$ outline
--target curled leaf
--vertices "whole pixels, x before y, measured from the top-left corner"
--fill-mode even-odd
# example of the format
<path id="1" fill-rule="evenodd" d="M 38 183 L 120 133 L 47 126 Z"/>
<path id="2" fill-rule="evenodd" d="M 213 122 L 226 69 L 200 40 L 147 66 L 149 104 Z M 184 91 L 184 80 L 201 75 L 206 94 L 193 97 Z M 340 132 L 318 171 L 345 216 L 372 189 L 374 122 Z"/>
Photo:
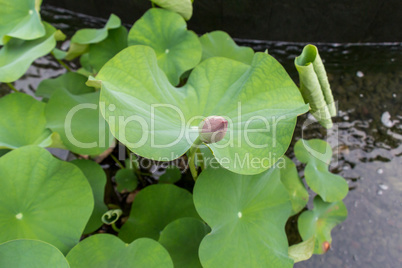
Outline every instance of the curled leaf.
<path id="1" fill-rule="evenodd" d="M 103 223 L 110 225 L 114 223 L 119 219 L 122 214 L 122 210 L 120 209 L 113 209 L 115 210 L 110 210 L 103 214 L 101 219 Z"/>

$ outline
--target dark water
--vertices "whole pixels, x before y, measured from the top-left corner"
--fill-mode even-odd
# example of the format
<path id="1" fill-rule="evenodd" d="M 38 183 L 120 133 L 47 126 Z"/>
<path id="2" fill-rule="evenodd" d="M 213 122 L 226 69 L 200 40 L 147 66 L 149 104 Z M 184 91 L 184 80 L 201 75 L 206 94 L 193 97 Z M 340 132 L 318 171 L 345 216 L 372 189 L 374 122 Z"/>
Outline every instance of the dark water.
<path id="1" fill-rule="evenodd" d="M 316 44 L 325 63 L 335 98 L 338 102 L 339 116 L 334 119 L 336 124 L 333 129 L 327 131 L 316 124 L 311 124 L 300 131 L 308 116 L 302 116 L 299 121 L 295 137 L 326 139 L 332 146 L 334 151 L 334 160 L 330 169 L 346 178 L 351 190 L 344 201 L 349 211 L 349 216 L 345 222 L 333 230 L 332 250 L 322 256 L 314 256 L 309 261 L 296 264 L 296 268 L 313 267 L 326 267 L 331 268 L 348 267 L 391 268 L 400 267 L 402 260 L 402 116 L 401 106 L 402 102 L 402 43 L 390 44 Z M 105 21 L 46 6 L 42 11 L 44 19 L 61 29 L 70 37 L 77 29 L 85 27 L 102 27 Z M 236 40 L 241 44 L 250 46 L 259 51 L 263 51 L 268 48 L 269 53 L 281 62 L 293 78 L 297 81 L 297 74 L 293 64 L 294 57 L 300 54 L 304 44 L 292 43 Z M 37 60 L 22 79 L 16 82 L 16 87 L 31 95 L 40 81 L 45 78 L 57 76 L 65 71 L 49 56 Z M 0 94 L 7 89 L 3 83 L 0 87 Z M 292 156 L 291 149 L 288 154 Z"/>

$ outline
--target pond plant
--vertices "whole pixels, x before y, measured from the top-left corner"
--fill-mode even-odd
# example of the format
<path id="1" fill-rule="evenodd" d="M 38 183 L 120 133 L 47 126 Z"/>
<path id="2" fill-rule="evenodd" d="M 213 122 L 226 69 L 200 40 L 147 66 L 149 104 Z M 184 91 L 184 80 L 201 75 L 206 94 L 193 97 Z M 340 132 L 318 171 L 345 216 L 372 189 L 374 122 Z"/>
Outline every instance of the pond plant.
<path id="1" fill-rule="evenodd" d="M 336 109 L 324 66 L 315 45 L 307 45 L 294 62 L 300 78 L 300 87 L 296 86 L 283 67 L 267 52 L 254 52 L 251 48 L 238 46 L 226 32 L 216 31 L 199 36 L 187 29 L 186 21 L 192 16 L 192 0 L 152 0 L 152 6 L 128 31 L 113 13 L 102 29 L 81 29 L 72 36 L 68 50 L 61 50 L 58 41 L 65 40 L 66 35 L 41 19 L 40 11 L 41 0 L 0 0 L 0 82 L 8 84 L 13 92 L 0 98 L 0 267 L 285 267 L 293 267 L 294 263 L 309 259 L 313 254 L 324 254 L 331 245 L 331 229 L 347 218 L 347 210 L 342 201 L 348 193 L 348 184 L 343 178 L 328 171 L 332 156 L 331 146 L 323 140 L 298 140 L 294 147 L 295 158 L 306 166 L 302 172 L 286 154 L 291 143 L 298 115 L 310 112 L 323 127 L 331 128 Z M 50 53 L 68 70 L 57 78 L 43 80 L 36 89 L 36 97 L 19 92 L 12 83 L 22 77 L 34 60 Z M 289 218 L 297 219 L 301 242 L 290 245 L 285 226 Z M 64 162 L 45 148 L 68 149 L 77 159 Z M 167 163 L 165 173 L 157 176 L 144 166 L 144 162 Z M 99 164 L 105 158 L 116 162 L 117 169 L 107 175 Z M 77 71 L 68 67 L 71 60 L 81 63 Z M 127 153 L 123 159 L 115 156 L 118 148 Z M 120 203 L 109 197 L 110 192 L 123 199 Z M 130 207 L 122 205 L 129 198 L 134 198 Z M 311 196 L 313 206 L 306 206 Z"/>

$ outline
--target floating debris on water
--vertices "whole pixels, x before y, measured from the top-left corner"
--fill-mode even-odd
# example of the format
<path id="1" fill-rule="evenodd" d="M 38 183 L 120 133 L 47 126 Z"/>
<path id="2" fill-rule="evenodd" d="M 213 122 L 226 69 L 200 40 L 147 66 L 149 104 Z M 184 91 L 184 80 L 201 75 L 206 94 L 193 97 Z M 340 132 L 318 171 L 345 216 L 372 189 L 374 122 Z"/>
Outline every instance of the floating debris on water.
<path id="1" fill-rule="evenodd" d="M 356 74 L 356 76 L 360 78 L 363 77 L 364 77 L 364 73 L 361 71 L 357 71 Z"/>
<path id="2" fill-rule="evenodd" d="M 383 190 L 388 190 L 389 188 L 389 186 L 385 184 L 381 183 L 378 185 L 380 189 L 381 188 Z"/>
<path id="3" fill-rule="evenodd" d="M 378 174 L 383 174 L 384 172 L 385 171 L 381 168 L 377 169 L 377 171 Z"/>

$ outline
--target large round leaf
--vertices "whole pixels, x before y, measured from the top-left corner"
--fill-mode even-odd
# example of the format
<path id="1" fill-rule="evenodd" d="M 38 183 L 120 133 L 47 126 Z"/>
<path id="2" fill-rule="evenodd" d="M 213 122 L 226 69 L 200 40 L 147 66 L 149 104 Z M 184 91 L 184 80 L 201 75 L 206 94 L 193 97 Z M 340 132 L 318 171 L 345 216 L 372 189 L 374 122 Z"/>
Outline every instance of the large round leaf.
<path id="1" fill-rule="evenodd" d="M 173 268 L 173 263 L 167 251 L 157 242 L 148 238 L 142 238 L 135 241 L 130 244 L 126 244 L 116 237 L 109 234 L 97 234 L 85 239 L 76 246 L 68 253 L 67 258 L 72 268 L 108 268 L 112 267 L 117 268 L 137 268 L 141 267 L 152 268 Z"/>
<path id="2" fill-rule="evenodd" d="M 164 184 L 147 186 L 146 188 L 138 193 L 133 202 L 130 214 L 130 216 L 119 232 L 119 237 L 126 242 L 130 242 L 141 237 L 148 237 L 157 240 L 159 237 L 161 231 L 171 222 L 179 218 L 188 217 L 199 218 L 194 206 L 191 194 L 187 191 L 174 185 Z"/>
<path id="3" fill-rule="evenodd" d="M 6 242 L 0 245 L 0 267 L 8 268 L 47 268 L 45 267 L 69 268 L 70 267 L 67 261 L 64 256 L 57 248 L 52 245 L 42 241 L 37 240 L 21 239 Z"/>
<path id="4" fill-rule="evenodd" d="M 36 96 L 40 96 L 48 100 L 54 92 L 59 89 L 63 89 L 64 91 L 69 92 L 75 95 L 78 95 L 87 93 L 94 92 L 94 88 L 86 86 L 85 83 L 88 78 L 84 76 L 77 73 L 72 72 L 68 72 L 56 78 L 43 80 L 39 84 L 35 93 Z"/>
<path id="5" fill-rule="evenodd" d="M 278 167 L 281 172 L 281 180 L 283 184 L 287 190 L 289 194 L 292 205 L 292 215 L 299 213 L 307 204 L 309 200 L 309 195 L 303 183 L 300 178 L 295 164 L 288 157 L 284 156 L 282 157 L 284 158 L 278 161 Z M 283 166 L 279 165 L 283 162 Z"/>
<path id="6" fill-rule="evenodd" d="M 192 16 L 193 10 L 192 4 L 193 0 L 150 0 L 154 3 L 163 8 L 177 13 L 181 15 L 185 20 L 189 20 Z"/>
<path id="7" fill-rule="evenodd" d="M 228 121 L 228 129 L 225 137 L 220 142 L 209 145 L 218 161 L 224 167 L 241 174 L 258 174 L 272 166 L 287 149 L 293 134 L 297 115 L 306 112 L 307 108 L 298 89 L 280 64 L 268 54 L 256 53 L 251 66 L 225 58 L 211 58 L 198 65 L 192 72 L 186 85 L 180 88 L 171 86 L 163 72 L 158 66 L 155 52 L 147 46 L 131 46 L 119 53 L 104 66 L 96 77 L 102 84 L 100 102 L 105 104 L 105 109 L 100 110 L 110 125 L 112 134 L 132 151 L 146 158 L 166 161 L 178 158 L 188 150 L 198 135 L 198 125 L 206 116 L 217 115 L 225 117 Z M 115 125 L 111 120 L 121 123 Z"/>
<path id="8" fill-rule="evenodd" d="M 194 202 L 197 210 L 202 219 L 212 228 L 212 232 L 203 239 L 200 246 L 199 253 L 201 264 L 205 267 L 279 267 L 284 268 L 293 266 L 293 261 L 288 256 L 288 244 L 285 229 L 285 225 L 291 210 L 291 206 L 288 194 L 280 180 L 280 172 L 278 168 L 272 168 L 262 174 L 250 176 L 236 174 L 222 168 L 216 169 L 208 168 L 203 171 L 197 180 L 194 190 Z"/>
<path id="9" fill-rule="evenodd" d="M 348 193 L 348 185 L 344 178 L 338 175 L 333 174 L 327 170 L 332 157 L 332 150 L 330 145 L 326 142 L 320 139 L 306 140 L 300 139 L 295 145 L 294 150 L 295 154 L 299 161 L 307 164 L 304 171 L 305 179 L 309 187 L 315 192 L 321 196 L 324 201 L 329 202 L 341 201 Z"/>
<path id="10" fill-rule="evenodd" d="M 298 227 L 301 237 L 305 240 L 315 236 L 315 245 L 314 254 L 322 254 L 326 252 L 329 248 L 332 241 L 331 230 L 337 225 L 344 221 L 347 217 L 347 211 L 346 207 L 342 201 L 335 202 L 331 203 L 327 203 L 322 200 L 320 196 L 316 196 L 314 200 L 314 209 L 311 211 L 306 211 L 302 213 L 298 219 Z"/>
<path id="11" fill-rule="evenodd" d="M 104 197 L 106 181 L 106 175 L 101 166 L 95 162 L 90 160 L 81 159 L 77 159 L 70 162 L 77 166 L 83 173 L 86 177 L 91 187 L 94 198 L 94 208 L 91 216 L 84 230 L 84 234 L 90 233 L 98 229 L 103 223 L 101 219 L 103 215 L 108 209 L 104 202 Z"/>
<path id="12" fill-rule="evenodd" d="M 198 64 L 201 59 L 202 48 L 197 36 L 194 32 L 187 30 L 185 21 L 181 16 L 173 12 L 161 9 L 153 8 L 145 12 L 144 16 L 137 21 L 130 30 L 128 38 L 128 45 L 145 45 L 153 48 L 157 56 L 158 64 L 165 73 L 169 80 L 174 85 L 178 85 L 180 77 L 184 72 L 193 68 Z"/>
<path id="13" fill-rule="evenodd" d="M 192 267 L 190 268 L 202 267 L 198 255 L 198 251 L 201 240 L 210 232 L 210 228 L 206 224 L 199 220 L 194 218 L 183 218 L 176 220 L 167 225 L 160 235 L 159 241 L 169 252 L 174 264 L 175 268 L 183 268 Z"/>
<path id="14" fill-rule="evenodd" d="M 12 82 L 20 78 L 27 70 L 32 63 L 34 61 L 38 58 L 50 53 L 56 45 L 56 41 L 55 37 L 56 29 L 48 23 L 44 23 L 46 34 L 38 39 L 26 41 L 24 40 L 13 38 L 0 50 L 0 82 Z"/>
<path id="15" fill-rule="evenodd" d="M 44 111 L 46 104 L 38 101 L 26 94 L 20 93 L 12 93 L 0 99 L 0 126 L 0 148 L 6 148 L 13 149 L 28 145 L 37 145 L 43 147 L 51 146 L 52 141 L 51 137 L 52 133 L 50 129 L 46 128 L 46 120 Z"/>
<path id="16" fill-rule="evenodd" d="M 226 32 L 220 31 L 213 31 L 213 32 L 205 34 L 199 38 L 202 46 L 202 60 L 213 57 L 224 57 L 239 61 L 247 64 L 251 64 L 253 59 L 254 53 L 253 49 L 249 47 L 241 47 L 236 44 L 233 40 Z"/>
<path id="17" fill-rule="evenodd" d="M 39 12 L 42 0 L 0 0 L 0 45 L 2 45 L 2 41 L 3 37 L 7 36 L 21 39 L 26 40 L 30 40 L 39 38 L 45 35 L 45 29 L 43 24 L 42 24 Z"/>
<path id="18" fill-rule="evenodd" d="M 59 134 L 64 145 L 70 150 L 78 154 L 91 155 L 95 155 L 100 154 L 111 146 L 113 142 L 108 126 L 102 117 L 99 112 L 99 92 L 90 93 L 78 95 L 74 95 L 63 89 L 57 89 L 51 96 L 46 106 L 45 113 L 48 127 L 53 131 Z"/>
<path id="19" fill-rule="evenodd" d="M 91 189 L 85 177 L 79 169 L 72 164 L 55 159 L 49 152 L 42 148 L 35 146 L 26 146 L 8 153 L 0 158 L 0 229 L 5 231 L 0 233 L 0 242 L 21 238 L 34 239 L 39 239 L 52 244 L 65 253 L 69 250 L 78 242 L 93 209 L 93 198 Z"/>

